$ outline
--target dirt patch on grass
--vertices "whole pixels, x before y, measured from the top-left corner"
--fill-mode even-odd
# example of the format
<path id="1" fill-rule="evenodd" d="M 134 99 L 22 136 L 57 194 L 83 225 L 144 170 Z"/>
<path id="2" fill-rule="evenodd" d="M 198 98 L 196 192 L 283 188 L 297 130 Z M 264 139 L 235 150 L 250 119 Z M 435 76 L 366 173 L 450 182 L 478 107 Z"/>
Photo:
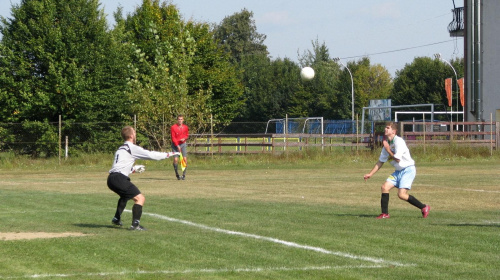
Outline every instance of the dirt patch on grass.
<path id="1" fill-rule="evenodd" d="M 87 235 L 82 233 L 76 232 L 67 232 L 59 233 L 37 232 L 0 232 L 0 241 L 15 240 L 38 239 L 51 238 L 74 237 L 82 236 L 86 236 Z"/>

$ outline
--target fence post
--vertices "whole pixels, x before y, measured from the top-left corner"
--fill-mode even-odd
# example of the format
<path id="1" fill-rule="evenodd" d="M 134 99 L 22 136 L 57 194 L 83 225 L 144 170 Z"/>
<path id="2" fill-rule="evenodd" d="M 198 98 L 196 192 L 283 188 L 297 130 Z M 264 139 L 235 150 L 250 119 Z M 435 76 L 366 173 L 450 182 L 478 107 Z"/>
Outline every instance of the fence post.
<path id="1" fill-rule="evenodd" d="M 65 160 L 67 160 L 68 156 L 68 136 L 65 136 Z"/>
<path id="2" fill-rule="evenodd" d="M 423 143 L 424 155 L 426 152 L 426 131 L 425 118 L 425 114 L 423 114 Z"/>
<path id="3" fill-rule="evenodd" d="M 495 137 L 496 141 L 496 146 L 495 144 L 497 151 L 498 149 L 498 147 L 500 143 L 500 122 L 495 122 L 495 127 L 496 133 Z"/>
<path id="4" fill-rule="evenodd" d="M 61 163 L 61 151 L 62 139 L 61 130 L 62 130 L 61 128 L 62 124 L 61 126 L 62 118 L 60 114 L 59 116 L 59 137 L 58 154 L 59 166 Z"/>
<path id="5" fill-rule="evenodd" d="M 493 124 L 492 113 L 490 113 L 490 156 L 493 156 Z"/>
<path id="6" fill-rule="evenodd" d="M 450 126 L 450 140 L 451 142 L 449 143 L 453 143 L 454 141 L 454 132 L 453 125 L 453 121 L 451 121 Z"/>
<path id="7" fill-rule="evenodd" d="M 210 141 L 211 146 L 210 149 L 212 159 L 213 157 L 213 136 L 214 138 L 213 133 L 213 114 L 211 114 L 210 117 L 210 132 L 211 130 Z"/>

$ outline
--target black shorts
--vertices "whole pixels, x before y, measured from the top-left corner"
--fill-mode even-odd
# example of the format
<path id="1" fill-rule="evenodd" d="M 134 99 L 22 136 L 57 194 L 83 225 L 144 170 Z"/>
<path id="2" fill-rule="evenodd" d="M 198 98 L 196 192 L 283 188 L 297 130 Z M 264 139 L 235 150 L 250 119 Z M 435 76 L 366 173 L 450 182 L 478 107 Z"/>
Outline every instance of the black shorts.
<path id="1" fill-rule="evenodd" d="M 118 194 L 122 198 L 131 199 L 140 194 L 141 194 L 140 190 L 130 181 L 130 178 L 120 173 L 112 173 L 108 175 L 107 184 L 109 189 Z"/>

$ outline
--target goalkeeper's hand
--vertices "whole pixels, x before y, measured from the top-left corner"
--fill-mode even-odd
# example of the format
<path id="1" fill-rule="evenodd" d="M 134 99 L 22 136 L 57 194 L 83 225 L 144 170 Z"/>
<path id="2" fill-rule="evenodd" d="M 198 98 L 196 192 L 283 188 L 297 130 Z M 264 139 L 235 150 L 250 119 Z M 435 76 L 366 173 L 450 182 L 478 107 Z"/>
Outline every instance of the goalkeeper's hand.
<path id="1" fill-rule="evenodd" d="M 172 156 L 180 155 L 180 152 L 168 152 L 167 155 L 166 159 L 167 158 L 168 158 Z"/>
<path id="2" fill-rule="evenodd" d="M 145 166 L 143 165 L 135 165 L 134 167 L 133 165 L 132 172 L 133 173 L 141 173 L 145 171 Z"/>

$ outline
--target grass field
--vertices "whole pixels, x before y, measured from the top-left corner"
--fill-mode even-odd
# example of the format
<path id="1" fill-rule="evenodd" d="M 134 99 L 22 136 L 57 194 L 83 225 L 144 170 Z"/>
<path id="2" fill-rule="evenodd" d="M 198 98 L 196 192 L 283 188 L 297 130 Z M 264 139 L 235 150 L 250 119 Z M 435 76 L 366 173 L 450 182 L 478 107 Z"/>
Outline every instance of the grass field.
<path id="1" fill-rule="evenodd" d="M 105 186 L 109 159 L 90 163 L 59 166 L 34 162 L 0 168 L 0 234 L 26 234 L 34 232 L 41 237 L 48 233 L 78 233 L 82 236 L 10 240 L 0 238 L 0 279 L 298 279 L 498 279 L 500 272 L 500 158 L 487 158 L 434 160 L 417 158 L 417 177 L 410 193 L 432 207 L 429 217 L 422 220 L 419 210 L 398 199 L 395 191 L 391 192 L 390 209 L 391 219 L 375 220 L 380 211 L 380 186 L 393 169 L 388 164 L 366 183 L 361 177 L 373 167 L 377 156 L 336 158 L 304 159 L 299 157 L 281 161 L 269 154 L 248 162 L 240 158 L 220 160 L 216 158 L 191 159 L 186 181 L 176 181 L 170 160 L 159 162 L 137 162 L 148 166 L 145 173 L 130 176 L 147 197 L 141 224 L 149 230 L 144 232 L 129 231 L 131 202 L 122 218 L 125 223 L 123 228 L 112 227 L 110 223 L 118 197 Z"/>

